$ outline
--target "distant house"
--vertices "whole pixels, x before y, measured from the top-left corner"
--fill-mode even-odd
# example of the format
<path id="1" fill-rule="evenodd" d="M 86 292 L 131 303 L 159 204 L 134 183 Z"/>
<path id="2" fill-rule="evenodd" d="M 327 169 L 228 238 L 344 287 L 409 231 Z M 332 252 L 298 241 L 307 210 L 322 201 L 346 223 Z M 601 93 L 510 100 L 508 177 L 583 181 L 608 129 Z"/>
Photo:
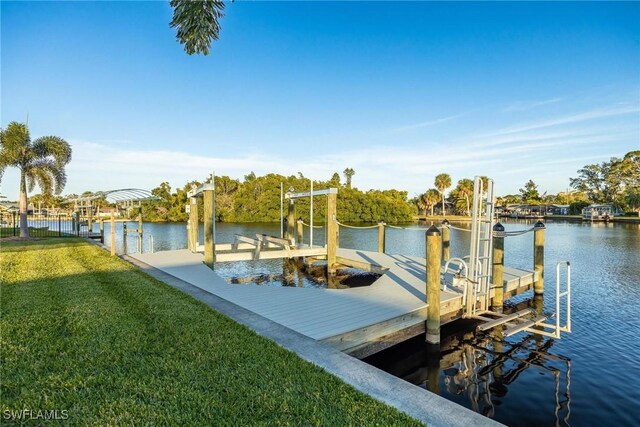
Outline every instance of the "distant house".
<path id="1" fill-rule="evenodd" d="M 1 201 L 0 202 L 0 212 L 6 213 L 17 212 L 19 211 L 19 204 L 15 202 Z"/>
<path id="2" fill-rule="evenodd" d="M 19 203 L 15 202 L 4 201 L 0 201 L 0 213 L 10 213 L 19 212 Z M 32 205 L 29 205 L 27 209 L 27 213 L 32 216 L 34 209 Z"/>
<path id="3" fill-rule="evenodd" d="M 552 204 L 547 206 L 547 214 L 550 215 L 569 215 L 569 205 Z"/>
<path id="4" fill-rule="evenodd" d="M 535 206 L 525 204 L 507 204 L 501 216 L 505 216 L 515 218 L 526 217 L 537 214 L 532 211 L 532 208 Z"/>

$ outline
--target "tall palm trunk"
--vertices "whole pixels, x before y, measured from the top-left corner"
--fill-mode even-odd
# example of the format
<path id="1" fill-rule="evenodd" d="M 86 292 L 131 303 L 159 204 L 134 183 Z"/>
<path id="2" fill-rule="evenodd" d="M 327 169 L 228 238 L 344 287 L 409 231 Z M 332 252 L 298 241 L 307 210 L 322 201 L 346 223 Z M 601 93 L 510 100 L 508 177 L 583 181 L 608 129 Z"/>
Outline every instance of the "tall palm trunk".
<path id="1" fill-rule="evenodd" d="M 469 195 L 467 194 L 465 194 L 466 204 L 466 213 L 468 217 L 470 214 L 470 206 Z"/>
<path id="2" fill-rule="evenodd" d="M 444 192 L 441 193 L 442 203 L 442 215 L 445 216 L 446 216 L 445 204 L 444 197 Z"/>
<path id="3" fill-rule="evenodd" d="M 434 204 L 431 204 L 430 210 L 431 212 L 431 217 L 435 216 L 434 215 Z M 640 212 L 639 215 L 640 217 Z"/>
<path id="4" fill-rule="evenodd" d="M 28 214 L 27 201 L 26 180 L 24 172 L 21 172 L 20 185 L 20 199 L 19 203 L 20 221 L 20 237 L 23 238 L 29 237 L 28 226 L 28 220 L 27 216 Z"/>

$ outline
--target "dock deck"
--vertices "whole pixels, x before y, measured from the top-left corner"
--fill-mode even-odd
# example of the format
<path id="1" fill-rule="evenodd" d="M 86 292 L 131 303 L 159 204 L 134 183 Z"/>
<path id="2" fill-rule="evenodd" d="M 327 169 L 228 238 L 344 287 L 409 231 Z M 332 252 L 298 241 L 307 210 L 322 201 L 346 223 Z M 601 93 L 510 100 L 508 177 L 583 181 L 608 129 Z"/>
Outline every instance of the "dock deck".
<path id="1" fill-rule="evenodd" d="M 340 248 L 338 252 L 338 262 L 343 265 L 381 273 L 381 277 L 370 286 L 345 289 L 306 288 L 288 287 L 269 287 L 252 284 L 241 285 L 228 283 L 203 263 L 204 255 L 186 250 L 178 250 L 130 255 L 140 261 L 300 333 L 348 353 L 357 354 L 373 344 L 379 344 L 379 349 L 394 344 L 398 334 L 408 330 L 413 335 L 423 332 L 427 311 L 425 290 L 426 286 L 425 258 L 414 257 Z M 516 294 L 529 289 L 535 278 L 535 272 L 505 267 L 504 279 L 505 295 Z M 454 287 L 440 293 L 442 322 L 446 323 L 461 318 L 462 292 Z"/>

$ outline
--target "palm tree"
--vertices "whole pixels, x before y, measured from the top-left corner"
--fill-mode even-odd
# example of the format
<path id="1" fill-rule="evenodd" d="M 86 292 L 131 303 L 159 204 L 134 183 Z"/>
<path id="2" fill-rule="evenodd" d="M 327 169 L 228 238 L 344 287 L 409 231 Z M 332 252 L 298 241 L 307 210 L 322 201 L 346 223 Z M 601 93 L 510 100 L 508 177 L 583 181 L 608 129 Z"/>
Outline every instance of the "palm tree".
<path id="1" fill-rule="evenodd" d="M 20 238 L 29 237 L 27 219 L 27 191 L 32 191 L 37 183 L 44 194 L 51 194 L 54 189 L 56 194 L 60 194 L 66 183 L 65 165 L 71 160 L 71 147 L 65 140 L 56 136 L 45 136 L 32 141 L 26 124 L 11 122 L 4 130 L 0 129 L 0 181 L 7 166 L 20 168 Z"/>
<path id="2" fill-rule="evenodd" d="M 458 181 L 457 187 L 456 187 L 458 195 L 464 197 L 466 204 L 466 214 L 470 216 L 470 198 L 473 194 L 474 188 L 474 181 L 465 178 Z"/>
<path id="3" fill-rule="evenodd" d="M 343 172 L 345 176 L 346 182 L 346 188 L 351 188 L 352 177 L 355 173 L 354 169 L 350 168 L 346 168 Z"/>
<path id="4" fill-rule="evenodd" d="M 451 177 L 445 173 L 441 173 L 435 177 L 435 181 L 434 183 L 441 195 L 442 207 L 442 212 L 443 216 L 446 215 L 445 206 L 445 196 L 444 194 L 445 190 L 451 186 Z"/>
<path id="5" fill-rule="evenodd" d="M 430 189 L 422 195 L 422 199 L 427 208 L 429 208 L 431 213 L 431 216 L 433 216 L 433 209 L 435 205 L 440 199 L 440 193 L 435 189 Z"/>
<path id="6" fill-rule="evenodd" d="M 170 4 L 174 11 L 173 17 L 170 26 L 177 29 L 176 37 L 180 43 L 184 45 L 184 49 L 189 55 L 202 53 L 208 55 L 212 40 L 218 40 L 220 28 L 219 23 L 219 19 L 223 16 L 224 2 L 219 0 L 201 0 L 197 1 L 189 0 L 171 0 Z"/>
<path id="7" fill-rule="evenodd" d="M 426 208 L 427 208 L 425 200 L 425 194 L 420 194 L 413 199 L 413 201 L 418 209 L 418 213 L 419 215 L 423 213 L 426 214 Z"/>

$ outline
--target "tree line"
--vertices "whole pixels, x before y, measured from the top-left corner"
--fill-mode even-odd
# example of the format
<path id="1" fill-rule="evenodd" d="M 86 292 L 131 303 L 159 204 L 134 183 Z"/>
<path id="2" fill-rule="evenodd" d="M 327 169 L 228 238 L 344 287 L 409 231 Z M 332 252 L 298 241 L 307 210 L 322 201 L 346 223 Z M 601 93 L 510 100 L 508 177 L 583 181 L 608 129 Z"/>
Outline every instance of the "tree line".
<path id="1" fill-rule="evenodd" d="M 311 181 L 301 173 L 288 176 L 270 173 L 260 177 L 252 172 L 244 176 L 242 180 L 224 176 L 215 176 L 216 220 L 223 222 L 278 222 L 280 217 L 281 183 L 284 191 L 302 192 L 310 189 Z M 327 181 L 313 180 L 314 190 L 338 188 L 337 215 L 338 220 L 344 222 L 372 222 L 382 220 L 389 222 L 411 221 L 415 213 L 413 206 L 408 202 L 408 195 L 407 191 L 391 190 L 373 190 L 363 191 L 352 187 L 351 180 L 356 171 L 348 167 L 344 172 L 345 183 L 341 183 L 341 176 L 336 172 Z M 152 190 L 152 194 L 159 199 L 155 201 L 142 202 L 142 217 L 151 221 L 186 221 L 188 215 L 185 210 L 188 199 L 187 193 L 192 187 L 202 185 L 200 181 L 192 181 L 173 191 L 168 183 L 164 182 Z M 301 198 L 296 200 L 296 216 L 308 223 L 310 219 L 310 198 Z M 314 197 L 314 222 L 324 222 L 326 215 L 326 197 Z M 198 199 L 199 217 L 203 215 L 202 199 Z M 208 178 L 204 183 L 210 183 L 212 178 Z M 284 206 L 286 216 L 287 205 Z"/>
<path id="2" fill-rule="evenodd" d="M 337 171 L 327 180 L 313 180 L 314 188 L 319 190 L 333 187 L 339 189 L 337 209 L 338 220 L 344 222 L 373 222 L 381 220 L 392 223 L 412 220 L 416 214 L 469 215 L 473 201 L 473 181 L 468 178 L 460 179 L 453 188 L 450 175 L 443 173 L 436 175 L 433 187 L 409 200 L 407 192 L 393 189 L 362 191 L 352 186 L 353 168 L 343 170 L 344 183 Z M 65 167 L 71 159 L 71 147 L 65 140 L 55 136 L 40 137 L 32 141 L 26 124 L 12 122 L 4 129 L 0 129 L 0 183 L 6 167 L 17 167 L 20 171 L 20 197 L 21 235 L 27 235 L 27 194 L 37 185 L 42 192 L 29 198 L 31 205 L 47 207 L 66 207 L 77 195 L 59 196 L 66 182 Z M 619 159 L 615 157 L 601 163 L 585 165 L 570 182 L 571 189 L 554 195 L 539 192 L 537 183 L 529 179 L 517 193 L 498 197 L 497 204 L 570 204 L 571 213 L 580 213 L 581 208 L 591 203 L 610 203 L 622 210 L 640 212 L 640 150 L 634 150 Z M 277 222 L 280 218 L 280 187 L 297 192 L 310 190 L 311 181 L 301 173 L 287 176 L 272 173 L 261 176 L 251 172 L 241 180 L 225 176 L 215 177 L 215 187 L 218 221 L 233 222 Z M 144 218 L 151 221 L 186 221 L 187 193 L 192 187 L 202 185 L 200 181 L 191 181 L 173 190 L 166 181 L 151 191 L 157 200 L 143 202 L 140 209 Z M 307 222 L 311 219 L 309 197 L 296 200 L 296 216 Z M 326 199 L 317 196 L 314 200 L 314 219 L 323 223 L 326 213 Z M 107 200 L 96 200 L 98 206 L 108 206 Z M 202 200 L 199 201 L 200 218 L 203 214 Z M 482 177 L 486 188 L 487 177 Z M 92 194 L 86 191 L 83 196 Z"/>
<path id="3" fill-rule="evenodd" d="M 532 205 L 555 204 L 570 205 L 570 213 L 579 214 L 582 208 L 593 203 L 611 204 L 623 211 L 636 212 L 640 213 L 640 150 L 628 152 L 623 158 L 614 157 L 601 163 L 586 165 L 577 171 L 577 177 L 570 178 L 570 189 L 554 194 L 540 193 L 537 184 L 529 179 L 517 193 L 496 197 L 496 204 L 501 207 L 510 204 L 525 204 Z M 450 192 L 446 192 L 452 185 L 451 176 L 442 172 L 435 177 L 434 187 L 413 198 L 412 202 L 420 215 L 448 214 L 469 215 L 473 200 L 473 180 L 466 178 L 460 179 Z M 486 187 L 486 177 L 482 177 L 484 182 Z"/>

